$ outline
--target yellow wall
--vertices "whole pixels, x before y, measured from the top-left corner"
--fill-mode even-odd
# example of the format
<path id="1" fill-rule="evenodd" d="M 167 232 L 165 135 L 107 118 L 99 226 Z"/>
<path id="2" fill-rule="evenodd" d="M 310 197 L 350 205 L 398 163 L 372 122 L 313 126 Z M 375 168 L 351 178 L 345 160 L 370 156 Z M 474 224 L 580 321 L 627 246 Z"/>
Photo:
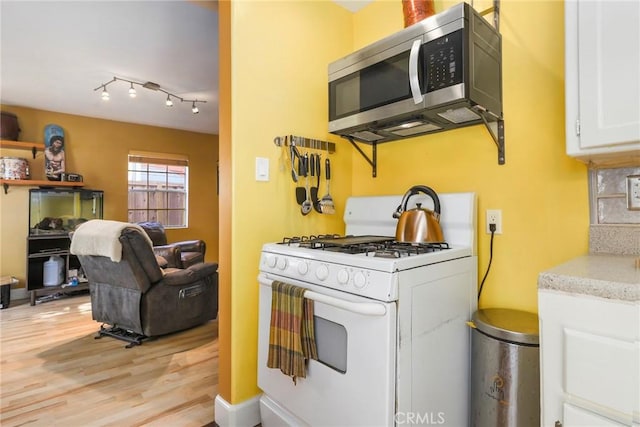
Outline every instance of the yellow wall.
<path id="1" fill-rule="evenodd" d="M 53 123 L 60 125 L 65 131 L 66 171 L 83 174 L 85 188 L 104 190 L 104 219 L 127 221 L 127 153 L 132 150 L 181 154 L 188 156 L 190 168 L 189 228 L 167 230 L 168 241 L 174 241 L 199 238 L 207 243 L 207 261 L 218 261 L 218 198 L 216 194 L 216 164 L 218 160 L 218 137 L 212 135 L 111 121 L 12 106 L 2 106 L 2 110 L 15 113 L 18 117 L 21 133 L 19 139 L 23 141 L 43 142 L 45 125 Z M 28 232 L 28 187 L 11 186 L 6 194 L 0 194 L 0 249 L 0 271 L 2 275 L 12 275 L 20 279 L 20 287 L 24 286 L 26 267 L 26 239 Z M 2 148 L 2 156 L 23 157 L 29 159 L 32 179 L 44 179 L 43 151 L 37 154 L 36 159 L 31 159 L 31 152 Z"/>
<path id="2" fill-rule="evenodd" d="M 219 302 L 218 326 L 219 348 L 219 377 L 218 390 L 227 402 L 231 401 L 231 300 L 231 266 L 232 214 L 231 149 L 231 112 L 232 108 L 231 91 L 231 1 L 219 1 L 219 8 L 219 132 L 220 191 L 219 206 L 219 251 L 220 255 L 218 296 Z"/>
<path id="3" fill-rule="evenodd" d="M 274 145 L 274 137 L 292 134 L 312 138 L 338 140 L 327 135 L 327 109 L 326 82 L 327 64 L 351 50 L 351 13 L 328 1 L 273 2 L 269 1 L 235 1 L 230 3 L 220 2 L 220 26 L 223 43 L 230 43 L 230 105 L 221 106 L 221 119 L 227 119 L 223 109 L 230 108 L 229 134 L 221 124 L 221 152 L 222 170 L 231 176 L 221 176 L 221 184 L 230 186 L 229 205 L 221 210 L 221 216 L 228 215 L 231 230 L 229 254 L 221 254 L 222 259 L 231 261 L 231 273 L 221 284 L 223 295 L 230 303 L 230 325 L 226 323 L 225 314 L 221 318 L 221 372 L 225 371 L 219 389 L 223 398 L 233 404 L 257 395 L 256 376 L 258 288 L 257 279 L 260 250 L 263 243 L 278 240 L 285 236 L 343 231 L 343 202 L 351 190 L 351 148 L 340 143 L 336 154 L 331 155 L 334 179 L 331 194 L 339 201 L 336 215 L 322 215 L 315 212 L 303 217 L 294 197 L 294 190 L 285 150 Z M 255 182 L 255 157 L 264 157 L 270 159 L 270 182 Z M 230 27 L 223 22 L 230 18 Z"/>
<path id="4" fill-rule="evenodd" d="M 478 197 L 479 275 L 481 279 L 488 261 L 489 240 L 484 231 L 484 210 L 502 208 L 504 234 L 495 238 L 493 266 L 483 292 L 482 307 L 501 306 L 537 312 L 536 279 L 538 272 L 588 250 L 588 204 L 586 167 L 564 155 L 563 2 L 503 0 L 502 10 L 504 110 L 506 121 L 506 166 L 497 166 L 497 151 L 485 128 L 480 126 L 384 144 L 379 147 L 378 178 L 371 178 L 371 169 L 346 141 L 338 140 L 337 153 L 332 156 L 336 183 L 331 189 L 339 211 L 331 218 L 314 214 L 303 218 L 293 200 L 293 188 L 282 152 L 272 142 L 274 136 L 290 133 L 337 141 L 327 134 L 327 63 L 403 27 L 400 0 L 378 0 L 354 15 L 327 1 L 282 2 L 237 0 L 221 2 L 221 31 L 229 50 L 228 103 L 228 132 L 220 140 L 229 145 L 223 170 L 230 175 L 220 179 L 228 187 L 229 207 L 225 207 L 229 228 L 229 251 L 220 258 L 230 261 L 230 271 L 223 287 L 229 310 L 223 309 L 220 352 L 221 396 L 234 405 L 256 395 L 256 359 L 258 288 L 256 279 L 261 244 L 289 235 L 342 231 L 343 204 L 349 195 L 402 194 L 413 184 L 427 184 L 440 192 L 475 191 Z M 267 183 L 253 181 L 255 156 L 271 159 L 271 181 Z M 437 12 L 454 3 L 436 1 Z"/>

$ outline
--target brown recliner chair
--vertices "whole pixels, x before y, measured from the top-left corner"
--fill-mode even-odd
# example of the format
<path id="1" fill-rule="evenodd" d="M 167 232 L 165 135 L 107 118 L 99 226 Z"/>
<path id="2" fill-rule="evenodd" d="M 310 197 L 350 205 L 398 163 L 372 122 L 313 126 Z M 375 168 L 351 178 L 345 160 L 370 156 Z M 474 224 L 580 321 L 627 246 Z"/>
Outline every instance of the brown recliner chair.
<path id="1" fill-rule="evenodd" d="M 90 283 L 92 314 L 93 319 L 103 323 L 96 338 L 106 335 L 128 341 L 127 347 L 141 344 L 144 339 L 190 328 L 216 318 L 218 310 L 218 276 L 216 263 L 197 263 L 186 269 L 160 268 L 149 239 L 141 228 L 133 224 L 99 220 L 92 220 L 80 226 L 72 235 L 71 253 L 76 254 Z M 100 232 L 105 228 L 109 229 L 115 237 L 101 236 Z M 100 239 L 110 239 L 116 242 L 104 241 Z"/>
<path id="2" fill-rule="evenodd" d="M 170 243 L 168 243 L 165 230 L 162 224 L 158 222 L 141 222 L 137 224 L 143 228 L 153 243 L 155 254 L 164 257 L 167 261 L 169 267 L 182 268 L 186 268 L 197 263 L 204 262 L 206 247 L 204 240 L 192 240 Z"/>

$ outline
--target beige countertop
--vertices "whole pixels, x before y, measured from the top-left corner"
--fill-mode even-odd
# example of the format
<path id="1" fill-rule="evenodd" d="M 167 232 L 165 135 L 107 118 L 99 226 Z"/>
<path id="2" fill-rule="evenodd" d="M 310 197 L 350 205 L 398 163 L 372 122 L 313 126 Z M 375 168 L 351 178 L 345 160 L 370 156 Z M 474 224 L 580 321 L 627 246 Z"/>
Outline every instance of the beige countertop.
<path id="1" fill-rule="evenodd" d="M 624 301 L 640 302 L 640 268 L 635 267 L 638 256 L 631 255 L 592 254 L 579 257 L 541 273 L 538 278 L 538 289 L 545 289 L 561 291 L 574 294 L 590 295 L 598 297 Z"/>

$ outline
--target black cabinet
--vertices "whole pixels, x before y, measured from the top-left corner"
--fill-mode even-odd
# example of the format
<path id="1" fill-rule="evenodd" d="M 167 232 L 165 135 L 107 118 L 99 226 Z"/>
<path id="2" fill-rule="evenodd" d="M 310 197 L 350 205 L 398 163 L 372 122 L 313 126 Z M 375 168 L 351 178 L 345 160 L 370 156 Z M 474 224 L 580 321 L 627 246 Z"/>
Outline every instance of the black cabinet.
<path id="1" fill-rule="evenodd" d="M 88 283 L 82 274 L 80 274 L 81 268 L 78 258 L 69 252 L 70 244 L 70 238 L 66 235 L 43 235 L 39 236 L 29 236 L 27 239 L 27 251 L 26 288 L 30 295 L 30 301 L 31 305 L 35 305 L 37 295 L 45 295 L 63 292 L 88 289 Z M 44 274 L 45 263 L 53 256 L 58 256 L 64 261 L 63 270 L 63 280 L 61 285 L 49 286 L 44 286 L 45 272 Z M 69 287 L 62 287 L 69 282 L 70 276 L 69 271 L 76 271 L 74 277 L 79 277 L 80 281 L 77 286 Z"/>

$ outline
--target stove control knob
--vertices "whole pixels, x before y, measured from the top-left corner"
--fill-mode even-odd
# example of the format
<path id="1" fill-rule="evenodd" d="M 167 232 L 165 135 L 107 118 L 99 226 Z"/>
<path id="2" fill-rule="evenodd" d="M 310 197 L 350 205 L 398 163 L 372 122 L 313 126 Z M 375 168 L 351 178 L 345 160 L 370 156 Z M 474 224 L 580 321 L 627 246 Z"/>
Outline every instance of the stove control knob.
<path id="1" fill-rule="evenodd" d="M 355 273 L 354 278 L 354 286 L 359 289 L 365 288 L 366 284 L 366 277 L 362 271 L 359 271 Z"/>
<path id="2" fill-rule="evenodd" d="M 286 270 L 286 269 L 288 265 L 288 260 L 285 258 L 279 258 L 277 261 L 277 265 L 278 269 L 282 270 L 282 271 Z"/>
<path id="3" fill-rule="evenodd" d="M 349 274 L 347 270 L 345 269 L 340 269 L 342 270 L 338 271 L 337 277 L 338 283 L 342 285 L 346 285 L 348 282 L 349 278 Z"/>
<path id="4" fill-rule="evenodd" d="M 321 264 L 316 270 L 316 277 L 321 281 L 323 281 L 327 279 L 329 275 L 329 270 L 327 265 L 323 264 Z"/>
<path id="5" fill-rule="evenodd" d="M 266 262 L 267 266 L 271 268 L 275 268 L 277 263 L 277 257 L 273 255 L 266 255 Z"/>
<path id="6" fill-rule="evenodd" d="M 309 266 L 305 261 L 298 263 L 297 270 L 300 275 L 306 275 L 309 270 Z"/>

